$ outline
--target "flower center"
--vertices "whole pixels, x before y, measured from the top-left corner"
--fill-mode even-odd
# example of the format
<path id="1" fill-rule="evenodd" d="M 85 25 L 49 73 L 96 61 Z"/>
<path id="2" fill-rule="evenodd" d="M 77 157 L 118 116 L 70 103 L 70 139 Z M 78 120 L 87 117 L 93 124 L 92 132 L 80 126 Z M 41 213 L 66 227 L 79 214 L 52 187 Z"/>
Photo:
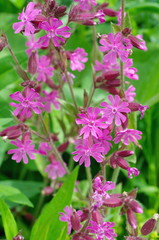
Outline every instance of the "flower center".
<path id="1" fill-rule="evenodd" d="M 21 102 L 23 103 L 21 103 L 24 108 L 28 108 L 30 105 L 30 103 L 28 99 L 26 99 Z"/>
<path id="2" fill-rule="evenodd" d="M 112 108 L 112 113 L 115 114 L 117 112 L 117 108 Z"/>

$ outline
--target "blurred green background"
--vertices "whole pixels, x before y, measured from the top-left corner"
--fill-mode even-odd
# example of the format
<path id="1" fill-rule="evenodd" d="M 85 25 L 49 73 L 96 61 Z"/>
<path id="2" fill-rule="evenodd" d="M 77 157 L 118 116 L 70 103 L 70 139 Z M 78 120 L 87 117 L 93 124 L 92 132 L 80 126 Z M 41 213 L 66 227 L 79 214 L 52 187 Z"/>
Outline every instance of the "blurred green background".
<path id="1" fill-rule="evenodd" d="M 119 180 L 122 184 L 123 190 L 128 191 L 137 186 L 138 190 L 138 200 L 143 204 L 144 212 L 139 218 L 141 227 L 147 218 L 150 218 L 154 213 L 159 212 L 159 1 L 137 0 L 130 0 L 126 2 L 126 10 L 130 16 L 132 27 L 132 31 L 134 35 L 141 34 L 146 42 L 149 50 L 145 52 L 135 49 L 132 56 L 134 60 L 134 66 L 138 69 L 139 81 L 128 80 L 136 87 L 137 94 L 135 99 L 142 104 L 150 107 L 145 114 L 145 116 L 141 121 L 137 115 L 137 125 L 139 130 L 143 131 L 143 137 L 140 143 L 143 148 L 142 150 L 136 149 L 137 159 L 137 167 L 142 173 L 136 178 L 125 182 L 126 178 L 125 173 L 121 172 Z M 38 198 L 41 189 L 43 185 L 43 178 L 33 163 L 26 166 L 22 164 L 17 164 L 9 159 L 6 153 L 9 145 L 0 139 L 0 180 L 7 185 L 13 186 L 23 191 L 30 200 L 35 204 Z M 6 127 L 13 124 L 9 102 L 9 94 L 22 88 L 19 85 L 21 81 L 15 70 L 14 63 L 7 50 L 5 48 L 0 54 L 0 131 Z M 26 38 L 20 34 L 15 34 L 12 28 L 12 24 L 17 21 L 18 14 L 29 1 L 21 0 L 0 0 L 0 29 L 4 30 L 11 46 L 20 63 L 26 70 L 27 64 L 27 57 L 24 53 Z M 88 52 L 90 59 L 93 53 L 92 46 L 92 31 L 91 27 L 82 26 L 78 25 L 76 31 L 67 44 L 67 49 L 72 50 L 78 47 L 82 47 Z M 76 77 L 74 86 L 78 103 L 81 104 L 81 98 L 84 88 L 88 91 L 91 84 L 90 80 L 92 75 L 90 62 L 88 62 L 85 70 L 80 73 L 75 73 Z M 19 215 L 22 210 L 23 214 L 18 218 L 19 224 L 28 238 L 30 229 L 30 224 L 29 220 L 24 219 L 26 208 L 19 207 Z M 116 22 L 115 18 L 107 18 L 106 23 L 97 26 L 97 32 L 106 34 L 111 31 L 110 22 Z M 110 0 L 109 3 L 113 9 L 118 10 L 120 6 L 120 1 L 116 0 Z M 94 98 L 98 102 L 102 99 L 104 95 L 101 91 L 97 91 Z M 67 5 L 69 7 L 72 1 L 70 0 L 59 0 L 58 3 Z M 151 234 L 151 239 L 158 239 L 156 232 Z M 85 176 L 82 169 L 80 176 L 82 180 Z M 98 0 L 99 4 L 105 2 L 104 0 Z M 11 208 L 17 205 L 10 204 Z M 69 152 L 65 153 L 70 156 Z M 91 172 L 95 172 L 93 168 Z M 111 172 L 108 174 L 111 176 Z"/>

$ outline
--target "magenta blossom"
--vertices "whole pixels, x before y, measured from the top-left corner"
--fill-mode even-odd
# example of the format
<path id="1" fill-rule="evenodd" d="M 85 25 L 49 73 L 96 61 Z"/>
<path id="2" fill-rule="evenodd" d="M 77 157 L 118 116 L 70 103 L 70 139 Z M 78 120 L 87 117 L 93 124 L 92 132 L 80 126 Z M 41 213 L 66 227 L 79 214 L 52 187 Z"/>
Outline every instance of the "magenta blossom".
<path id="1" fill-rule="evenodd" d="M 35 6 L 36 4 L 32 2 L 28 3 L 28 4 L 26 8 L 26 11 L 24 11 L 24 8 L 21 14 L 19 14 L 18 20 L 21 20 L 21 22 L 18 22 L 13 24 L 13 28 L 15 31 L 15 33 L 19 33 L 19 32 L 24 30 L 24 35 L 27 36 L 28 36 L 34 33 L 35 31 L 36 30 L 31 21 L 35 20 L 36 16 L 40 14 L 41 12 L 41 10 L 39 9 L 35 9 Z"/>
<path id="2" fill-rule="evenodd" d="M 139 78 L 137 74 L 136 75 L 137 69 L 130 66 L 134 65 L 133 64 L 133 60 L 131 59 L 127 59 L 126 63 L 124 65 L 124 74 L 129 78 L 134 80 L 138 80 L 138 78 Z"/>
<path id="3" fill-rule="evenodd" d="M 55 179 L 59 177 L 63 177 L 66 173 L 65 169 L 64 168 L 61 163 L 55 160 L 53 161 L 52 162 L 52 163 L 46 166 L 45 171 L 46 173 L 47 171 L 48 175 L 49 178 L 54 180 Z"/>
<path id="4" fill-rule="evenodd" d="M 45 91 L 42 91 L 45 96 L 45 97 L 42 98 L 43 101 L 45 105 L 44 106 L 44 111 L 51 112 L 51 105 L 53 104 L 55 108 L 55 109 L 59 110 L 60 109 L 60 105 L 61 105 L 59 101 L 57 100 L 60 98 L 57 91 L 55 90 L 54 90 L 49 93 Z"/>
<path id="5" fill-rule="evenodd" d="M 129 52 L 132 48 L 132 46 L 129 39 L 123 37 L 121 33 L 116 33 L 115 35 L 112 33 L 111 33 L 107 35 L 103 35 L 100 40 L 100 44 L 102 45 L 104 45 L 99 47 L 101 52 L 106 52 L 106 55 L 105 55 L 103 60 L 112 64 L 115 64 L 118 57 L 122 60 L 120 61 L 126 62 L 128 58 L 129 54 Z"/>
<path id="6" fill-rule="evenodd" d="M 104 204 L 105 200 L 105 199 L 110 198 L 110 195 L 105 191 L 108 191 L 114 189 L 116 187 L 115 183 L 111 182 L 112 181 L 108 181 L 104 183 L 103 183 L 100 177 L 96 177 L 93 182 L 93 188 L 94 194 L 93 192 L 92 199 L 95 201 L 93 202 L 94 208 L 98 208 L 102 206 Z"/>
<path id="7" fill-rule="evenodd" d="M 41 47 L 39 43 L 37 43 L 39 42 L 35 40 L 34 35 L 31 35 L 27 42 L 26 41 L 26 45 L 28 48 L 26 51 L 27 55 L 30 56 L 32 56 L 30 55 L 34 52 L 37 52 L 37 48 L 38 49 Z"/>
<path id="8" fill-rule="evenodd" d="M 38 73 L 37 80 L 41 82 L 46 82 L 46 81 L 48 77 L 52 77 L 53 76 L 53 72 L 54 68 L 52 67 L 50 67 L 50 59 L 46 56 L 41 56 L 38 61 L 37 72 Z"/>
<path id="9" fill-rule="evenodd" d="M 104 117 L 108 117 L 106 118 L 108 119 L 106 123 L 111 124 L 115 119 L 115 125 L 118 126 L 119 126 L 126 121 L 126 116 L 122 113 L 129 113 L 130 111 L 131 110 L 127 107 L 129 103 L 122 101 L 122 99 L 117 95 L 116 94 L 114 98 L 112 95 L 109 95 L 108 98 L 111 103 L 111 105 L 105 102 L 103 102 L 100 104 L 102 107 L 106 107 L 103 109 L 103 113 Z"/>
<path id="10" fill-rule="evenodd" d="M 13 154 L 12 159 L 16 161 L 18 163 L 22 161 L 22 159 L 25 164 L 29 163 L 28 162 L 28 157 L 29 155 L 30 159 L 34 159 L 36 158 L 34 154 L 34 153 L 38 153 L 38 151 L 34 149 L 35 145 L 34 144 L 33 145 L 31 140 L 22 141 L 18 139 L 17 139 L 14 141 L 9 142 L 17 147 L 17 149 L 12 149 L 8 151 L 8 154 Z"/>
<path id="11" fill-rule="evenodd" d="M 81 71 L 85 68 L 84 64 L 82 64 L 88 61 L 88 58 L 85 56 L 89 55 L 84 51 L 85 50 L 81 48 L 77 48 L 74 52 L 70 53 L 70 57 L 69 55 L 70 61 L 70 67 L 72 71 L 77 70 L 80 72 Z"/>
<path id="12" fill-rule="evenodd" d="M 60 221 L 67 222 L 68 224 L 68 234 L 70 234 L 72 229 L 76 223 L 74 223 L 73 218 L 74 214 L 76 215 L 76 219 L 78 219 L 78 222 L 80 219 L 81 214 L 82 216 L 82 211 L 78 210 L 79 211 L 75 211 L 72 207 L 66 206 L 64 209 L 65 213 L 62 212 L 58 213 L 62 215 L 59 217 Z M 79 222 L 79 224 L 78 223 L 79 227 L 83 227 L 82 226 Z"/>
<path id="13" fill-rule="evenodd" d="M 52 148 L 51 147 L 47 142 L 42 142 L 41 144 L 40 142 L 39 149 L 38 150 L 40 154 L 46 156 L 48 151 L 51 151 Z"/>
<path id="14" fill-rule="evenodd" d="M 111 136 L 109 131 L 107 129 L 103 129 L 105 130 L 102 130 L 102 135 L 97 137 L 99 138 L 98 139 L 94 139 L 95 141 L 95 143 L 97 143 L 102 147 L 103 147 L 104 150 L 102 154 L 104 155 L 108 153 L 112 145 L 109 141 L 113 140 L 112 139 L 112 136 Z"/>
<path id="15" fill-rule="evenodd" d="M 96 6 L 97 5 L 96 0 L 74 0 L 74 2 L 78 2 L 81 9 L 82 10 L 84 11 L 92 9 L 91 8 L 91 6 Z"/>
<path id="16" fill-rule="evenodd" d="M 99 224 L 96 222 L 91 220 L 90 223 L 92 224 L 86 228 L 89 229 L 90 233 L 94 233 L 96 238 L 94 239 L 99 240 L 104 240 L 105 238 L 109 240 L 114 240 L 114 237 L 117 237 L 117 235 L 114 231 L 114 229 L 112 229 L 115 225 L 115 223 L 111 222 L 104 222 Z"/>
<path id="17" fill-rule="evenodd" d="M 143 137 L 139 136 L 143 133 L 142 132 L 134 129 L 125 129 L 125 130 L 118 132 L 117 133 L 115 138 L 114 139 L 114 143 L 116 143 L 116 144 L 120 142 L 121 140 L 125 145 L 129 145 L 130 141 L 131 142 L 137 143 L 137 140 L 139 140 Z"/>
<path id="18" fill-rule="evenodd" d="M 135 90 L 136 91 L 135 87 L 132 85 L 128 86 L 130 87 L 125 91 L 125 96 L 128 102 L 133 102 L 134 101 L 134 97 L 136 96 Z"/>
<path id="19" fill-rule="evenodd" d="M 67 32 L 71 29 L 67 26 L 59 28 L 59 27 L 63 25 L 62 21 L 55 18 L 50 18 L 49 22 L 47 22 L 45 21 L 39 24 L 39 28 L 43 29 L 43 30 L 47 31 L 47 33 L 46 35 L 39 38 L 39 42 L 40 42 L 42 47 L 48 47 L 50 42 L 51 40 L 56 48 L 60 46 L 60 42 L 64 43 L 66 41 L 62 38 L 63 37 L 68 38 L 70 37 L 71 33 L 69 32 Z M 58 37 L 61 36 L 63 36 L 62 37 Z"/>
<path id="20" fill-rule="evenodd" d="M 41 113 L 41 109 L 39 109 L 44 107 L 44 105 L 40 102 L 39 101 L 39 94 L 32 88 L 27 88 L 27 90 L 25 92 L 21 93 L 18 91 L 10 95 L 10 98 L 16 101 L 17 101 L 21 103 L 17 103 L 11 102 L 10 105 L 17 108 L 13 111 L 13 114 L 19 118 L 21 120 L 23 120 L 31 118 L 32 114 L 32 111 L 37 114 L 39 114 Z"/>
<path id="21" fill-rule="evenodd" d="M 133 174 L 135 176 L 137 176 L 141 173 L 140 172 L 137 168 L 129 168 L 127 169 L 128 173 L 128 177 L 130 178 L 133 178 Z"/>
<path id="22" fill-rule="evenodd" d="M 107 124 L 103 123 L 108 119 L 104 117 L 102 117 L 99 115 L 101 111 L 100 109 L 96 107 L 97 108 L 89 107 L 86 114 L 82 113 L 77 115 L 82 119 L 76 119 L 76 123 L 78 124 L 82 124 L 86 125 L 80 130 L 80 137 L 83 133 L 84 135 L 84 139 L 88 138 L 91 135 L 97 138 L 100 136 L 102 136 L 102 132 L 101 128 L 103 129 L 107 128 Z"/>
<path id="23" fill-rule="evenodd" d="M 94 144 L 90 146 L 89 141 L 87 139 L 82 142 L 84 143 L 79 143 L 76 147 L 77 150 L 71 153 L 77 155 L 73 157 L 74 161 L 77 162 L 79 161 L 79 165 L 82 165 L 84 162 L 85 167 L 89 167 L 90 165 L 90 157 L 92 157 L 98 162 L 102 162 L 104 158 L 105 157 L 101 154 L 104 150 L 103 148 L 98 145 L 100 144 Z"/>

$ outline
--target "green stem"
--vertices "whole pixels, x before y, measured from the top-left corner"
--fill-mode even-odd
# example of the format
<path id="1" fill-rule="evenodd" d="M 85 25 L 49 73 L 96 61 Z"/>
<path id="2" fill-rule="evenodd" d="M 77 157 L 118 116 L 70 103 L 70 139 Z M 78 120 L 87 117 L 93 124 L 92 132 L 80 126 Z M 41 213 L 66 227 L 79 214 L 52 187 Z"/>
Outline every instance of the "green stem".
<path id="1" fill-rule="evenodd" d="M 120 168 L 118 167 L 114 170 L 111 181 L 115 183 L 117 183 L 118 176 L 120 171 Z"/>

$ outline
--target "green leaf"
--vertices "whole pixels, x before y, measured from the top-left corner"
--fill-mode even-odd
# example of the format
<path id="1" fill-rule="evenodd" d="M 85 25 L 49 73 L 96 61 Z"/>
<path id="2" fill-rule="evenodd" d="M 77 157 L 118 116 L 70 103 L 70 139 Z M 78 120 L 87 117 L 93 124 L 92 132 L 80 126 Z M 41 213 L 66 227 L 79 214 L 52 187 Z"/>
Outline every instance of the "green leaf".
<path id="1" fill-rule="evenodd" d="M 29 198 L 30 198 L 40 193 L 41 190 L 44 184 L 40 182 L 27 181 L 13 180 L 6 180 L 4 181 L 0 181 L 0 184 L 4 186 L 11 186 L 20 190 L 25 195 Z"/>
<path id="2" fill-rule="evenodd" d="M 78 171 L 78 167 L 74 169 L 74 170 L 68 177 L 67 179 L 53 199 L 44 208 L 40 216 L 33 227 L 31 234 L 30 240 L 36 240 L 34 239 L 43 240 L 58 240 L 56 239 L 62 240 L 66 239 L 63 235 L 63 239 L 59 239 L 61 232 L 65 227 L 66 223 L 60 221 L 59 218 L 59 212 L 63 211 L 66 205 L 70 205 L 77 175 Z"/>
<path id="3" fill-rule="evenodd" d="M 111 22 L 111 27 L 114 34 L 121 31 L 121 27 L 120 26 L 115 24 Z"/>
<path id="4" fill-rule="evenodd" d="M 13 119 L 11 118 L 1 118 L 0 121 L 0 127 L 4 125 L 8 125 L 7 124 L 13 121 Z"/>
<path id="5" fill-rule="evenodd" d="M 17 189 L 13 187 L 9 186 L 1 185 L 1 182 L 0 185 L 0 197 L 6 200 L 24 205 L 26 205 L 30 207 L 33 207 L 33 205 L 27 197 L 21 192 Z"/>
<path id="6" fill-rule="evenodd" d="M 8 240 L 12 240 L 12 238 L 16 236 L 18 232 L 18 229 L 14 218 L 9 208 L 5 202 L 1 199 L 0 200 L 0 212 L 2 216 L 2 220 L 5 233 L 6 239 Z"/>
<path id="7" fill-rule="evenodd" d="M 142 11 L 147 11 L 155 13 L 159 13 L 159 4 L 154 2 L 142 2 L 144 3 L 133 4 L 135 3 L 131 4 L 127 4 L 127 9 L 130 11 L 139 11 L 144 12 Z"/>
<path id="8" fill-rule="evenodd" d="M 22 8 L 25 2 L 25 0 L 9 0 L 12 4 L 18 8 Z"/>
<path id="9" fill-rule="evenodd" d="M 132 29 L 131 21 L 129 13 L 126 13 L 126 15 L 124 19 L 124 28 L 128 28 Z"/>

